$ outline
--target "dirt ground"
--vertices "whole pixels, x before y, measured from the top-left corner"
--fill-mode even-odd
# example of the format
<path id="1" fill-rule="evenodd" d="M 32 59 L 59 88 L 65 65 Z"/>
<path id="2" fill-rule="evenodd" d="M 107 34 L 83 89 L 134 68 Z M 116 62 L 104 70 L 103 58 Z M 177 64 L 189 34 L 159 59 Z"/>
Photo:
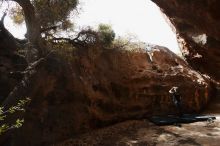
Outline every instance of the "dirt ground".
<path id="1" fill-rule="evenodd" d="M 90 133 L 88 133 L 75 139 L 67 140 L 58 146 L 72 146 L 76 145 L 87 146 L 91 145 L 98 146 L 220 146 L 220 117 L 217 117 L 217 119 L 214 123 L 204 122 L 198 122 L 190 124 L 182 124 L 181 127 L 175 126 L 157 126 L 145 120 L 141 121 L 129 121 L 125 122 L 106 128 Z"/>
<path id="2" fill-rule="evenodd" d="M 204 112 L 204 114 L 212 115 L 216 116 L 216 120 L 213 121 L 197 122 L 189 124 L 181 124 L 181 126 L 177 126 L 173 125 L 169 126 L 157 126 L 147 120 L 136 120 L 123 122 L 118 124 L 83 135 L 77 138 L 68 140 L 56 146 L 90 146 L 90 145 L 95 146 L 220 146 L 220 99 L 215 99 L 207 108 Z"/>

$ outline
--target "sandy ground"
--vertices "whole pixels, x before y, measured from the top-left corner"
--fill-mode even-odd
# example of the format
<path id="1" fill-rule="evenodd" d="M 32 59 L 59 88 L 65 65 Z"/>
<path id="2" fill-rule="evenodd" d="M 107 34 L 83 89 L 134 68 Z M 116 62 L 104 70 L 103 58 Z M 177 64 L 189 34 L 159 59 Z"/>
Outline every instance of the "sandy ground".
<path id="1" fill-rule="evenodd" d="M 79 137 L 65 141 L 56 146 L 91 146 L 89 145 L 98 146 L 220 146 L 220 99 L 217 99 L 209 105 L 204 113 L 210 115 L 215 115 L 217 119 L 214 121 L 197 122 L 189 124 L 183 124 L 180 126 L 170 125 L 172 126 L 157 126 L 147 120 L 140 120 L 128 121 L 121 123 L 89 133 L 83 135 Z"/>

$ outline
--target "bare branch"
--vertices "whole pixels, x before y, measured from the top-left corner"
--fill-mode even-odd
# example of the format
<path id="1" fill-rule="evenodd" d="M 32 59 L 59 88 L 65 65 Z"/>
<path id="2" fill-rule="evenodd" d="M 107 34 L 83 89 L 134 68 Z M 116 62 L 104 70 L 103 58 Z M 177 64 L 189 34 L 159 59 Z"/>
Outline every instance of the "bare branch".
<path id="1" fill-rule="evenodd" d="M 52 37 L 52 41 L 54 41 L 54 43 L 57 43 L 58 40 L 58 42 L 60 41 L 69 43 L 74 46 L 77 47 L 84 47 L 88 45 L 88 44 L 92 45 L 90 44 L 94 44 L 98 42 L 99 41 L 97 32 L 92 30 L 93 29 L 86 29 L 88 30 L 84 30 L 80 31 L 74 39 L 66 38 L 62 37 L 56 38 L 58 37 Z"/>
<path id="2" fill-rule="evenodd" d="M 5 11 L 1 19 L 1 23 L 4 23 L 5 15 L 6 17 L 7 13 Z"/>
<path id="3" fill-rule="evenodd" d="M 55 41 L 63 41 L 68 43 L 75 47 L 81 47 L 86 45 L 86 43 L 79 40 L 78 39 L 77 37 L 73 39 L 60 37 L 60 38 L 53 37 L 54 38 L 51 40 Z"/>
<path id="4" fill-rule="evenodd" d="M 59 26 L 57 24 L 56 26 L 52 26 L 47 28 L 44 28 L 40 30 L 41 33 L 52 30 L 56 30 Z"/>

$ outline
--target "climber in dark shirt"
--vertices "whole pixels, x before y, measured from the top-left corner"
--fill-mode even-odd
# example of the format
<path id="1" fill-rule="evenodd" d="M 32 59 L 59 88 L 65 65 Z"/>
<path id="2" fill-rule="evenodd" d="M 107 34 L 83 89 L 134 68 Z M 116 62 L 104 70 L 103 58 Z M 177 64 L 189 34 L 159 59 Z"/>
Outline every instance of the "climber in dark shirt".
<path id="1" fill-rule="evenodd" d="M 172 99 L 172 101 L 178 110 L 178 116 L 181 117 L 182 117 L 183 113 L 182 115 L 181 102 L 181 96 L 179 92 L 179 88 L 177 87 L 173 87 L 169 90 L 170 96 Z"/>

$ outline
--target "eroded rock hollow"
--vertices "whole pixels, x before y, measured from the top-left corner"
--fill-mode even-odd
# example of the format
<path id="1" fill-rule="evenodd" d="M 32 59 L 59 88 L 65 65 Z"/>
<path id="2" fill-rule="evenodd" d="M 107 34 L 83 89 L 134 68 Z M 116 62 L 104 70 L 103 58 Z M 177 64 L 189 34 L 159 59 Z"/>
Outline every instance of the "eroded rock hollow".
<path id="1" fill-rule="evenodd" d="M 189 64 L 195 69 L 202 73 L 207 74 L 212 77 L 218 81 L 220 80 L 220 47 L 220 0 L 191 0 L 193 1 L 187 0 L 151 0 L 154 2 L 160 7 L 162 11 L 167 17 L 173 26 L 174 30 L 177 34 L 178 41 L 182 50 L 184 56 Z"/>

